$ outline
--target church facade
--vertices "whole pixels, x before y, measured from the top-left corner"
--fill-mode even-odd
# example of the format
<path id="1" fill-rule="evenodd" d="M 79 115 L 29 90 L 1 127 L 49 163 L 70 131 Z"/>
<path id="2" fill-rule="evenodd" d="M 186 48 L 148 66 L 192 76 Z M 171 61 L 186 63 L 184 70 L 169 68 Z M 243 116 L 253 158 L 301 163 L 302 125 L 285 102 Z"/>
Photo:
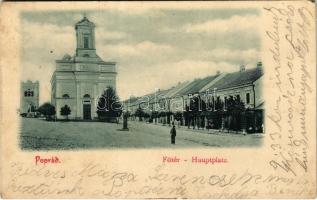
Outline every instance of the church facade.
<path id="1" fill-rule="evenodd" d="M 56 60 L 56 69 L 51 78 L 51 103 L 55 106 L 57 118 L 63 118 L 60 112 L 61 108 L 66 105 L 70 107 L 71 113 L 67 118 L 74 119 L 78 119 L 89 120 L 97 117 L 97 109 L 98 99 L 106 88 L 109 87 L 116 89 L 116 77 L 117 75 L 115 62 L 105 62 L 97 55 L 95 45 L 95 24 L 84 17 L 82 20 L 75 24 L 76 40 L 77 45 L 75 55 L 71 57 L 69 54 L 65 54 L 63 58 L 59 60 Z"/>

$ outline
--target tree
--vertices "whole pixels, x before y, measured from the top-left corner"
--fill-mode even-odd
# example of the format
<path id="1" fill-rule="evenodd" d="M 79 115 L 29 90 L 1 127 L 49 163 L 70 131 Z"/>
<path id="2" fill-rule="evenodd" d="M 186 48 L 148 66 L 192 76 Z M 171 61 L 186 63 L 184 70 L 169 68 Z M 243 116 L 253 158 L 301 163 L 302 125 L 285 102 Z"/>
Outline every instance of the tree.
<path id="1" fill-rule="evenodd" d="M 139 105 L 139 108 L 135 111 L 134 115 L 137 117 L 139 117 L 139 121 L 142 121 L 142 119 L 145 115 L 145 113 L 141 107 Z"/>
<path id="2" fill-rule="evenodd" d="M 119 99 L 116 94 L 116 91 L 111 87 L 107 87 L 107 88 L 103 93 L 99 99 L 98 103 L 97 110 L 98 119 L 101 121 L 105 121 L 109 122 L 110 121 L 117 120 L 117 118 L 121 116 L 122 112 L 122 105 L 119 100 Z"/>
<path id="3" fill-rule="evenodd" d="M 38 113 L 39 112 L 45 116 L 46 118 L 46 120 L 50 120 L 52 119 L 51 117 L 56 114 L 55 107 L 51 104 L 47 102 L 47 103 L 42 104 L 38 109 Z"/>
<path id="4" fill-rule="evenodd" d="M 163 117 L 163 125 L 167 124 L 166 123 L 166 120 L 167 112 L 163 111 L 160 111 L 159 114 L 160 119 L 161 117 L 160 121 L 161 121 Z"/>
<path id="5" fill-rule="evenodd" d="M 183 117 L 183 116 L 182 112 L 179 111 L 175 113 L 174 116 L 175 120 L 177 121 L 181 121 Z"/>
<path id="6" fill-rule="evenodd" d="M 159 117 L 159 113 L 156 111 L 152 111 L 151 116 L 151 118 L 155 121 L 155 125 L 157 122 L 157 118 Z"/>
<path id="7" fill-rule="evenodd" d="M 203 121 L 201 116 L 200 115 L 201 112 L 206 111 L 207 107 L 206 102 L 202 100 L 200 96 L 194 96 L 190 99 L 189 110 L 188 108 L 189 116 L 189 123 L 192 123 L 193 127 L 194 130 L 196 125 L 198 125 L 198 129 L 200 126 L 202 126 L 202 123 L 198 123 Z"/>
<path id="8" fill-rule="evenodd" d="M 245 105 L 244 104 L 240 99 L 241 98 L 235 98 L 232 96 L 230 96 L 227 102 L 227 110 L 229 119 L 231 119 L 233 120 L 229 120 L 229 128 L 234 130 L 237 131 L 241 129 L 241 114 L 244 113 L 245 109 Z"/>
<path id="9" fill-rule="evenodd" d="M 174 116 L 174 118 L 177 122 L 178 120 L 178 127 L 181 125 L 183 125 L 182 121 L 183 117 L 183 113 L 179 111 L 177 111 L 177 112 L 173 114 Z"/>
<path id="10" fill-rule="evenodd" d="M 168 111 L 166 112 L 167 120 L 167 125 L 168 123 L 170 127 L 171 121 L 171 116 L 174 114 L 170 111 Z"/>
<path id="11" fill-rule="evenodd" d="M 224 108 L 224 102 L 219 98 L 218 97 L 215 103 L 215 107 L 216 111 L 222 111 Z"/>
<path id="12" fill-rule="evenodd" d="M 68 120 L 68 115 L 70 115 L 71 111 L 70 107 L 67 105 L 66 105 L 61 108 L 60 113 L 62 116 L 66 116 L 67 120 Z"/>
<path id="13" fill-rule="evenodd" d="M 213 118 L 213 128 L 220 129 L 218 128 L 222 128 L 222 124 L 224 123 L 224 102 L 220 99 L 222 98 L 217 98 L 215 102 L 215 111 L 214 109 L 212 120 Z"/>
<path id="14" fill-rule="evenodd" d="M 147 122 L 149 119 L 149 123 L 150 121 L 149 117 L 150 119 L 150 114 L 146 112 L 145 113 L 144 111 L 143 116 Z"/>

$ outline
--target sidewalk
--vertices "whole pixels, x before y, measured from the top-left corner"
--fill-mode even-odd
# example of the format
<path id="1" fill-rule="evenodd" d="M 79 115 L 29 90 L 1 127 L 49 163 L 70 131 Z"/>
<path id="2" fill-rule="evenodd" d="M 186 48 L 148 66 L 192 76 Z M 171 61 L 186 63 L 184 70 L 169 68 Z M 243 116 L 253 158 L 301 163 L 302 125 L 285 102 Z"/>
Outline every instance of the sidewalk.
<path id="1" fill-rule="evenodd" d="M 235 132 L 237 131 L 231 131 L 231 129 L 228 133 L 228 130 L 224 130 L 223 133 L 221 130 L 217 129 L 208 129 L 210 130 L 204 129 L 196 129 L 198 128 L 193 129 L 192 127 L 188 128 L 187 126 L 182 126 L 178 127 L 177 125 L 175 126 L 176 130 L 180 130 L 184 131 L 201 133 L 205 134 L 209 134 L 223 136 L 228 136 L 243 137 L 247 135 L 249 136 L 258 137 L 264 137 L 264 133 L 255 133 L 243 135 L 241 131 Z M 148 125 L 165 127 L 168 129 L 169 129 L 173 126 L 167 124 L 165 125 L 164 125 L 160 123 L 154 124 L 156 123 L 150 123 L 142 121 L 131 121 L 129 122 L 134 122 L 148 124 Z"/>

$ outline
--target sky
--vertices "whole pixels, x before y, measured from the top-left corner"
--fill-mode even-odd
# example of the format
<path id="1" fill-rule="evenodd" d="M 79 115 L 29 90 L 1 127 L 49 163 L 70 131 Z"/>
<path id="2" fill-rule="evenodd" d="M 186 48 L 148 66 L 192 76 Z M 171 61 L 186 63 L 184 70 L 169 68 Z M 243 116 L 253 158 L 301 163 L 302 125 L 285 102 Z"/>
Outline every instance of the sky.
<path id="1" fill-rule="evenodd" d="M 40 84 L 40 103 L 50 101 L 50 80 L 55 68 L 55 60 L 60 59 L 66 54 L 74 55 L 76 46 L 74 25 L 85 16 L 96 25 L 95 35 L 97 54 L 105 61 L 117 61 L 117 91 L 119 98 L 123 100 L 133 96 L 138 96 L 153 92 L 158 89 L 166 89 L 184 81 L 214 75 L 217 71 L 224 72 L 237 71 L 242 64 L 249 68 L 255 67 L 256 63 L 260 60 L 260 48 L 261 42 L 258 30 L 260 11 L 256 9 L 235 9 L 231 8 L 223 9 L 166 9 L 151 8 L 142 10 L 125 10 L 115 9 L 90 11 L 29 11 L 21 14 L 22 39 L 22 52 L 21 56 L 22 70 L 21 80 L 38 80 Z"/>

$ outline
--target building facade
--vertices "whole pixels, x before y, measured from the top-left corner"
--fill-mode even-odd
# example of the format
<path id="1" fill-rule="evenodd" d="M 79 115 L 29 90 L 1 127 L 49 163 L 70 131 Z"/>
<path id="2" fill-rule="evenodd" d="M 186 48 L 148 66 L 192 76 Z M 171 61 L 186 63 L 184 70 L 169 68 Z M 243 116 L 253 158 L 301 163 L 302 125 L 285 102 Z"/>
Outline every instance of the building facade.
<path id="1" fill-rule="evenodd" d="M 25 82 L 22 82 L 21 85 L 21 93 L 20 98 L 21 96 L 20 103 L 20 114 L 24 114 L 34 112 L 39 106 L 39 82 L 37 81 L 33 82 L 29 80 Z"/>
<path id="2" fill-rule="evenodd" d="M 56 69 L 51 78 L 51 103 L 55 106 L 57 118 L 63 118 L 60 113 L 61 107 L 66 105 L 70 107 L 71 113 L 68 117 L 71 119 L 78 119 L 89 120 L 97 117 L 97 106 L 98 100 L 102 93 L 109 87 L 116 89 L 116 77 L 117 75 L 115 62 L 105 62 L 96 54 L 95 39 L 95 24 L 85 17 L 75 25 L 76 37 L 76 41 L 77 45 L 75 55 L 71 56 L 67 54 L 60 60 L 56 60 Z"/>
<path id="3" fill-rule="evenodd" d="M 145 108 L 141 105 L 147 105 L 146 99 L 145 97 L 153 96 L 152 94 L 137 98 L 135 98 L 132 104 L 127 104 L 125 110 L 129 111 L 133 114 L 137 108 L 141 107 L 146 112 L 150 113 L 153 111 L 171 113 L 170 115 L 164 115 L 159 117 L 159 122 L 174 121 L 176 115 L 181 114 L 182 116 L 180 121 L 182 125 L 195 123 L 195 126 L 204 128 L 210 123 L 215 124 L 215 119 L 212 119 L 210 112 L 215 112 L 218 110 L 227 111 L 229 99 L 239 99 L 243 104 L 245 111 L 246 120 L 245 121 L 247 127 L 250 132 L 262 132 L 263 126 L 264 99 L 262 94 L 263 82 L 263 69 L 262 64 L 260 61 L 255 68 L 245 69 L 245 67 L 241 65 L 239 71 L 228 73 L 220 73 L 202 78 L 182 83 L 167 90 L 163 94 L 161 98 L 151 98 L 155 100 L 148 103 L 158 106 L 148 106 Z M 186 122 L 186 112 L 192 110 L 191 103 L 193 103 L 193 99 L 199 99 L 198 107 L 199 111 L 199 116 L 194 121 Z M 232 117 L 228 117 L 221 119 L 226 121 L 225 127 L 233 121 Z M 219 109 L 216 102 L 222 102 L 223 106 Z M 206 108 L 202 108 L 204 104 Z M 159 110 L 152 108 L 160 108 Z M 148 107 L 153 109 L 146 109 Z M 161 91 L 156 94 L 162 93 Z"/>
<path id="4" fill-rule="evenodd" d="M 245 104 L 245 108 L 254 109 L 263 104 L 264 102 L 262 93 L 263 83 L 263 68 L 261 63 L 258 63 L 257 67 L 250 69 L 246 70 L 243 65 L 238 72 L 226 73 L 216 82 L 203 88 L 199 91 L 200 95 L 203 99 L 207 101 L 211 98 L 215 99 L 219 98 L 224 104 L 224 108 L 226 111 L 226 104 L 227 100 L 231 97 L 238 98 Z"/>

